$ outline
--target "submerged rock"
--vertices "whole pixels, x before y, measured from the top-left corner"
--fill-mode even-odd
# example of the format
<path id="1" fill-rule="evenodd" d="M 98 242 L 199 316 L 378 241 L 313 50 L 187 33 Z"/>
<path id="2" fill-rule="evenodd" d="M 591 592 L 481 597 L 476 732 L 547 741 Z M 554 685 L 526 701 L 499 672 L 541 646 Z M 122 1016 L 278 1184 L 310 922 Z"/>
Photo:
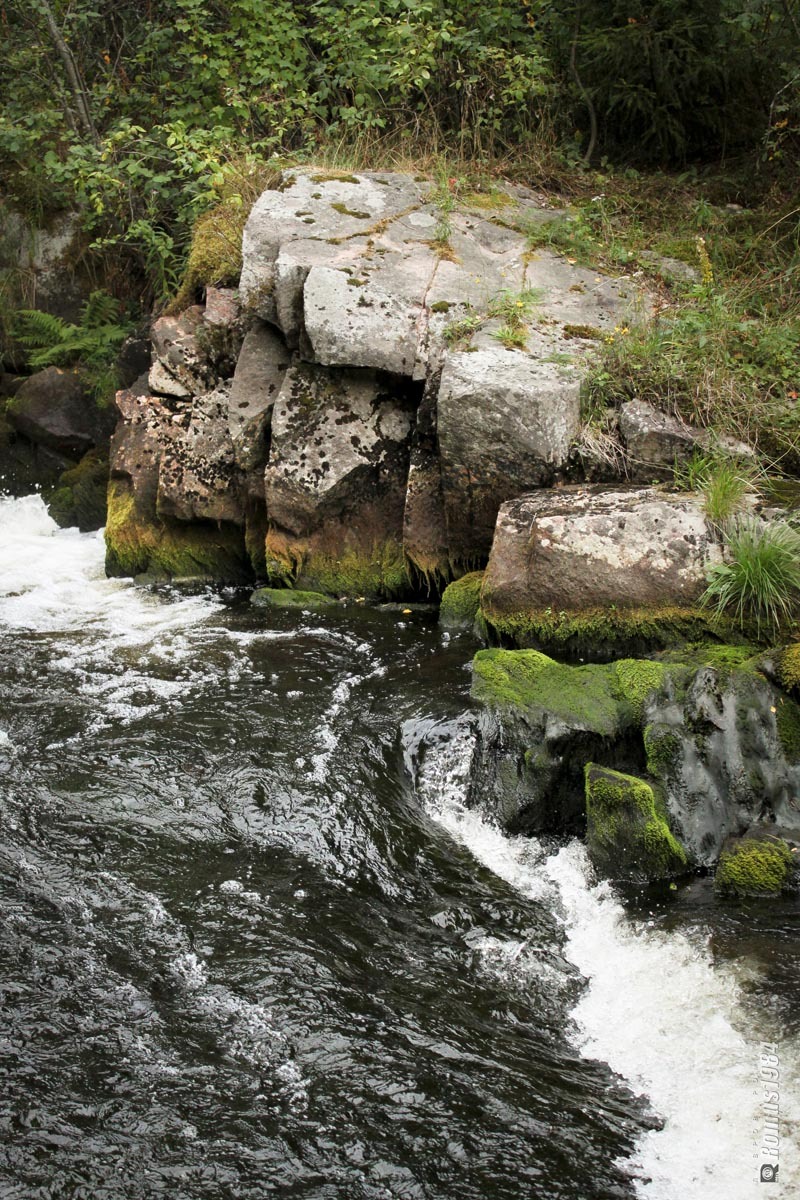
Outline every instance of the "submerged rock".
<path id="1" fill-rule="evenodd" d="M 253 592 L 249 602 L 256 607 L 262 607 L 305 610 L 312 611 L 328 608 L 337 604 L 336 600 L 330 596 L 315 592 L 291 589 L 261 588 Z"/>

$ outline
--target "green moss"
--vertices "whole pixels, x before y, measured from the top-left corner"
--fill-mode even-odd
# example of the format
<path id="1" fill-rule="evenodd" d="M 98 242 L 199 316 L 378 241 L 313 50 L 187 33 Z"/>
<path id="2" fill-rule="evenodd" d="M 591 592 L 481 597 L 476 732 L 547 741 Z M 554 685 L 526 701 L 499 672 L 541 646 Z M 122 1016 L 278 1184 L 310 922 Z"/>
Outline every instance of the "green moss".
<path id="1" fill-rule="evenodd" d="M 178 292 L 168 311 L 177 312 L 195 302 L 199 290 L 208 285 L 236 285 L 241 272 L 242 258 L 241 246 L 243 229 L 248 215 L 246 207 L 231 201 L 222 204 L 200 217 L 195 225 L 185 273 Z"/>
<path id="2" fill-rule="evenodd" d="M 57 488 L 48 501 L 48 508 L 51 516 L 62 527 L 77 527 L 82 531 L 92 531 L 102 528 L 106 522 L 108 476 L 109 466 L 107 457 L 97 450 L 90 450 L 78 464 L 61 475 Z"/>
<path id="3" fill-rule="evenodd" d="M 288 589 L 261 588 L 253 592 L 250 599 L 251 604 L 257 607 L 296 608 L 307 610 L 315 610 L 336 605 L 337 601 L 330 596 L 316 592 Z"/>
<path id="4" fill-rule="evenodd" d="M 499 637 L 520 647 L 532 647 L 573 659 L 608 659 L 625 655 L 644 655 L 682 643 L 723 636 L 736 637 L 731 625 L 694 608 L 669 606 L 624 609 L 590 608 L 577 612 L 544 609 L 501 613 L 484 601 L 482 613 L 488 625 Z"/>
<path id="5" fill-rule="evenodd" d="M 453 305 L 451 302 L 442 300 L 435 303 L 430 306 L 430 311 L 434 313 L 448 313 Z"/>
<path id="6" fill-rule="evenodd" d="M 347 549 L 335 558 L 326 554 L 312 553 L 306 556 L 298 567 L 294 582 L 298 587 L 342 597 L 363 597 L 371 599 L 391 599 L 401 597 L 408 593 L 410 585 L 402 547 L 391 539 L 373 546 L 371 550 Z"/>
<path id="7" fill-rule="evenodd" d="M 644 729 L 643 733 L 647 770 L 648 774 L 661 781 L 666 780 L 673 772 L 681 756 L 681 739 L 671 728 L 649 723 Z"/>
<path id="8" fill-rule="evenodd" d="M 666 669 L 662 663 L 649 660 L 623 659 L 612 664 L 616 683 L 617 694 L 630 708 L 635 721 L 639 723 L 643 718 L 645 701 L 649 695 L 661 687 Z"/>
<path id="9" fill-rule="evenodd" d="M 656 879 L 666 878 L 683 873 L 687 866 L 686 852 L 668 827 L 663 809 L 651 785 L 635 777 L 590 763 L 585 768 L 587 831 L 587 848 L 595 866 L 604 873 L 617 877 Z"/>
<path id="10" fill-rule="evenodd" d="M 310 177 L 312 182 L 316 184 L 321 184 L 327 182 L 338 182 L 356 184 L 360 184 L 361 180 L 355 175 L 346 173 L 324 172 L 318 172 Z"/>
<path id="11" fill-rule="evenodd" d="M 584 324 L 564 324 L 562 332 L 562 337 L 569 339 L 576 339 L 602 341 L 604 336 L 602 331 L 596 327 Z"/>
<path id="12" fill-rule="evenodd" d="M 472 192 L 465 195 L 462 202 L 464 206 L 479 209 L 485 211 L 499 211 L 516 204 L 515 200 L 508 193 L 493 189 L 485 192 Z"/>
<path id="13" fill-rule="evenodd" d="M 187 523 L 146 518 L 138 511 L 134 495 L 128 484 L 120 480 L 111 480 L 108 491 L 108 514 L 105 533 L 106 541 L 106 573 L 110 576 L 160 575 L 175 579 L 203 578 L 222 583 L 246 583 L 252 578 L 246 554 L 243 530 L 229 524 Z"/>
<path id="14" fill-rule="evenodd" d="M 777 729 L 783 751 L 788 762 L 792 764 L 800 763 L 800 708 L 793 700 L 782 697 L 778 699 L 776 717 Z"/>
<path id="15" fill-rule="evenodd" d="M 484 572 L 480 571 L 467 574 L 450 584 L 445 590 L 442 596 L 439 614 L 439 621 L 446 629 L 469 629 L 474 625 L 480 602 L 480 593 Z"/>
<path id="16" fill-rule="evenodd" d="M 778 674 L 781 685 L 786 691 L 800 693 L 800 642 L 796 642 L 782 649 L 778 657 Z"/>
<path id="17" fill-rule="evenodd" d="M 625 721 L 625 712 L 618 698 L 618 685 L 613 666 L 595 665 L 572 667 L 558 663 L 538 651 L 486 649 L 478 652 L 473 661 L 472 698 L 494 709 L 543 709 L 569 722 L 605 736 L 613 736 Z"/>
<path id="18" fill-rule="evenodd" d="M 330 207 L 340 214 L 349 216 L 361 220 L 368 220 L 372 217 L 369 212 L 350 209 L 347 205 L 341 202 L 333 202 Z"/>
<path id="19" fill-rule="evenodd" d="M 724 851 L 720 858 L 715 877 L 715 890 L 722 895 L 745 897 L 777 895 L 791 884 L 791 874 L 794 861 L 793 856 L 787 844 L 779 839 L 771 840 L 744 839 L 735 845 L 733 849 Z"/>

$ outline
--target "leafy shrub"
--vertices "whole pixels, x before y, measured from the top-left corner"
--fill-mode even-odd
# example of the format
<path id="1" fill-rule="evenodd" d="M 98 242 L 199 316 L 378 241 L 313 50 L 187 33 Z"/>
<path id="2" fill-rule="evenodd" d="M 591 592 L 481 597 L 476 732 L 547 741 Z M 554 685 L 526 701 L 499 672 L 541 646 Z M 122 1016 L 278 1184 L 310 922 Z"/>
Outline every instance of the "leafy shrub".
<path id="1" fill-rule="evenodd" d="M 776 632 L 782 621 L 788 621 L 793 617 L 800 599 L 800 533 L 785 521 L 765 524 L 751 517 L 741 518 L 729 527 L 726 537 L 726 561 L 711 567 L 708 574 L 708 586 L 702 598 L 702 604 L 715 608 L 718 614 L 731 609 L 742 627 L 749 621 L 755 622 L 759 636 L 763 625 Z"/>

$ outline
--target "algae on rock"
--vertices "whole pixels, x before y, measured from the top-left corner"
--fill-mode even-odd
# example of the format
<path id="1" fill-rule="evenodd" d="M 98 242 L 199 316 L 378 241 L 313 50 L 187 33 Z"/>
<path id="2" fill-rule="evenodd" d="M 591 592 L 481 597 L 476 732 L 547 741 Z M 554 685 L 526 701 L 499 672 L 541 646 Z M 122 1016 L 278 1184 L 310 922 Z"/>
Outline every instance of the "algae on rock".
<path id="1" fill-rule="evenodd" d="M 480 593 L 483 577 L 482 570 L 466 574 L 448 585 L 442 595 L 439 613 L 439 622 L 446 630 L 469 630 L 474 627 L 480 605 Z"/>

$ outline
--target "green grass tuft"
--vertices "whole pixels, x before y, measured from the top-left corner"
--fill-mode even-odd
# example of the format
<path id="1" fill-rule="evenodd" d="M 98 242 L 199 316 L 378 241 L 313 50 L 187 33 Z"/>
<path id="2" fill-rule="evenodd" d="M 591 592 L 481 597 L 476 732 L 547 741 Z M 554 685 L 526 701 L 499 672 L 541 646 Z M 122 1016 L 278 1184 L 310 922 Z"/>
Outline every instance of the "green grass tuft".
<path id="1" fill-rule="evenodd" d="M 754 621 L 759 637 L 763 626 L 776 633 L 782 621 L 791 621 L 800 599 L 800 533 L 784 521 L 765 525 L 754 518 L 741 518 L 731 524 L 726 535 L 726 550 L 728 561 L 712 566 L 708 574 L 708 586 L 701 599 L 701 604 L 714 608 L 719 615 L 727 611 L 733 612 L 742 629 L 748 621 Z"/>

